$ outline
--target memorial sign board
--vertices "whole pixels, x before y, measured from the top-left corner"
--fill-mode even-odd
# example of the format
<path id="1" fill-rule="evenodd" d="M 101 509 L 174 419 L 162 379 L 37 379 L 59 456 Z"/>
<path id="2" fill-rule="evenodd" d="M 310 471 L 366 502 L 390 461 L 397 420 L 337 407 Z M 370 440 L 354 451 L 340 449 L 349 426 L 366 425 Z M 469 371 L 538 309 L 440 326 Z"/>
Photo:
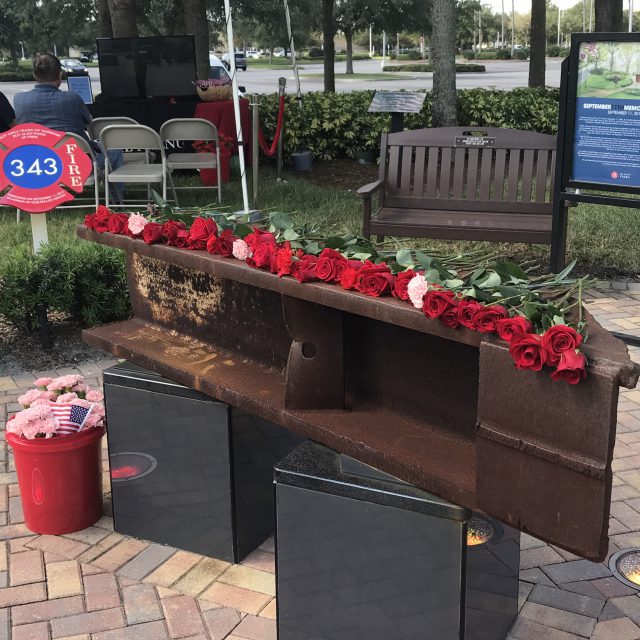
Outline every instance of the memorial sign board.
<path id="1" fill-rule="evenodd" d="M 94 101 L 91 83 L 91 79 L 88 75 L 76 76 L 71 75 L 67 77 L 67 82 L 69 91 L 76 93 L 82 98 L 85 104 L 93 104 Z"/>
<path id="2" fill-rule="evenodd" d="M 368 111 L 371 113 L 419 113 L 423 106 L 426 97 L 426 93 L 411 91 L 376 91 Z"/>

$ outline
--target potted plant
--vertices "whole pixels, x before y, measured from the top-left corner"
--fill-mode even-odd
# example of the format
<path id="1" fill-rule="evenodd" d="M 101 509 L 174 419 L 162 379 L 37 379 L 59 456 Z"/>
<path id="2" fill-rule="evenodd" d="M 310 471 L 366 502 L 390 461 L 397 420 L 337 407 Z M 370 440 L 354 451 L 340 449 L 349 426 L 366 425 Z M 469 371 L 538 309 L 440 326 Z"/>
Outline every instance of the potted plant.
<path id="1" fill-rule="evenodd" d="M 218 132 L 218 141 L 220 149 L 220 159 L 221 179 L 223 184 L 228 183 L 230 176 L 231 156 L 235 146 L 234 140 L 221 131 Z M 218 181 L 218 174 L 217 169 L 200 169 L 200 182 L 205 186 L 216 186 Z M 195 141 L 192 146 L 198 153 L 207 153 L 216 154 L 216 147 L 214 141 Z"/>
<path id="2" fill-rule="evenodd" d="M 57 535 L 83 530 L 98 521 L 102 515 L 102 473 L 100 440 L 105 433 L 103 397 L 102 393 L 87 386 L 81 376 L 71 375 L 57 378 L 42 378 L 35 381 L 35 387 L 17 399 L 24 408 L 7 422 L 6 439 L 14 454 L 26 526 L 35 533 Z"/>

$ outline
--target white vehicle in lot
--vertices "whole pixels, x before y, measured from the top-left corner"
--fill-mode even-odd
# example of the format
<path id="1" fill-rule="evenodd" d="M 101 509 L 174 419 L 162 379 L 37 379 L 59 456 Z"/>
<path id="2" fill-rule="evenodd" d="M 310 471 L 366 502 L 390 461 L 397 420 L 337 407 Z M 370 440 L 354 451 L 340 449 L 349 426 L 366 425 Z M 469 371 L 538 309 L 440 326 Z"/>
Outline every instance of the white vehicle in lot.
<path id="1" fill-rule="evenodd" d="M 248 60 L 248 58 L 257 59 L 261 57 L 261 52 L 255 49 L 247 49 L 245 53 L 245 56 Z"/>

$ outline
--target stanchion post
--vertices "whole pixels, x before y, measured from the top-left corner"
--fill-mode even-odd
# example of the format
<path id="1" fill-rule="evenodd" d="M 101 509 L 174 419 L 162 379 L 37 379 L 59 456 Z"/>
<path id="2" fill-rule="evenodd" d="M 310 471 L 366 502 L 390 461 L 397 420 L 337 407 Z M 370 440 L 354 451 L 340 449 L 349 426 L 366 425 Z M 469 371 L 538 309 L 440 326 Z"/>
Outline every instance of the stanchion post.
<path id="1" fill-rule="evenodd" d="M 252 199 L 252 208 L 254 211 L 258 209 L 259 172 L 259 98 L 258 94 L 252 94 L 251 104 L 252 110 L 252 178 L 253 182 Z"/>
<path id="2" fill-rule="evenodd" d="M 278 139 L 277 152 L 276 178 L 279 183 L 282 179 L 282 174 L 284 158 L 284 141 L 286 125 L 286 109 L 283 118 L 282 126 L 279 141 Z M 279 98 L 285 94 L 286 88 L 286 77 L 279 77 Z"/>

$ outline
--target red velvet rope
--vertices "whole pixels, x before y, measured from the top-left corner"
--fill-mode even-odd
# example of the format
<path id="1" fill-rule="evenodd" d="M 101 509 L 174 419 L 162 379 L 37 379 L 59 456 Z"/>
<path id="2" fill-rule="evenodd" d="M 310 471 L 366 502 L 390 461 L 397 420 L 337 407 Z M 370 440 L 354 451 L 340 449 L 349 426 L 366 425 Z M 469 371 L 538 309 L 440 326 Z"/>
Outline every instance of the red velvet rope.
<path id="1" fill-rule="evenodd" d="M 266 156 L 270 157 L 274 156 L 277 150 L 278 143 L 281 135 L 284 116 L 285 104 L 285 97 L 283 94 L 279 99 L 279 110 L 276 130 L 274 139 L 270 148 L 267 144 L 261 127 L 259 130 L 259 142 L 263 152 Z"/>

